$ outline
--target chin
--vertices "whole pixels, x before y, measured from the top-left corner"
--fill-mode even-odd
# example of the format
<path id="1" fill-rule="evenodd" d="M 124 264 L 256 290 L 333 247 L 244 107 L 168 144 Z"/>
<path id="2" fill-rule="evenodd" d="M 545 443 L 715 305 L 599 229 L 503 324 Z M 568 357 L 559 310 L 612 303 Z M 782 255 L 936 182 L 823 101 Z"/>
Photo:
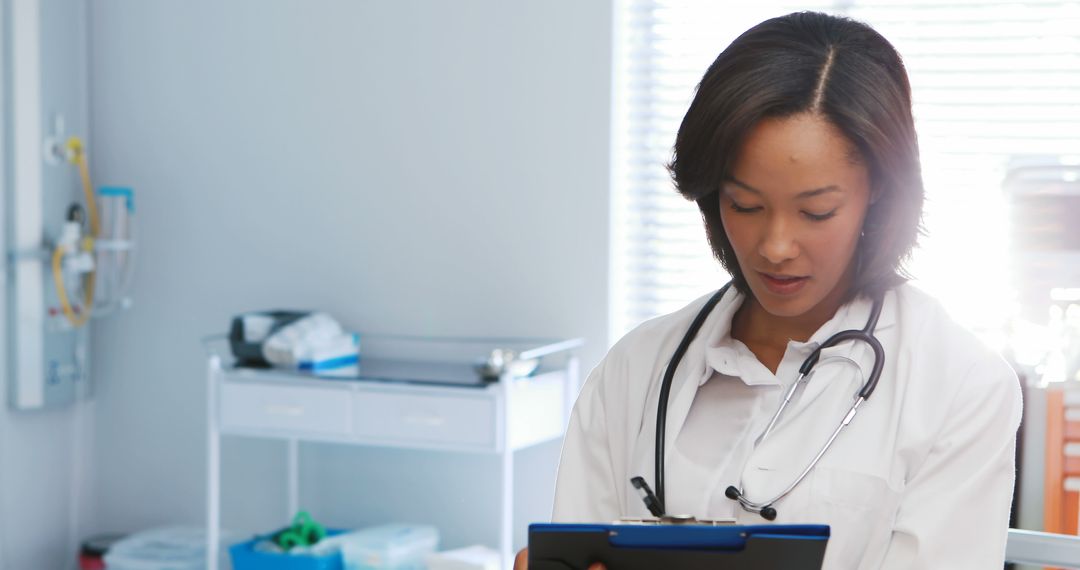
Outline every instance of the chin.
<path id="1" fill-rule="evenodd" d="M 770 314 L 779 317 L 791 318 L 801 316 L 810 312 L 821 300 L 815 290 L 814 283 L 811 279 L 803 289 L 792 295 L 779 295 L 772 292 L 763 283 L 753 283 L 750 288 L 755 297 L 764 310 Z"/>

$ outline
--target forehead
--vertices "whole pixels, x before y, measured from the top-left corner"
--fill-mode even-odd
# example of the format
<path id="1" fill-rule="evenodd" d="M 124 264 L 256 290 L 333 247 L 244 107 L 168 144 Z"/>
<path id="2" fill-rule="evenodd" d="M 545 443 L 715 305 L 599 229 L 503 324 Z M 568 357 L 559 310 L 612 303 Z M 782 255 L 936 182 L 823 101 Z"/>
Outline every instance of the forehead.
<path id="1" fill-rule="evenodd" d="M 732 176 L 747 185 L 766 193 L 795 194 L 810 189 L 834 185 L 844 192 L 858 191 L 868 186 L 867 172 L 853 144 L 830 122 L 817 114 L 801 114 L 790 117 L 763 119 L 756 124 L 744 141 L 732 170 Z"/>

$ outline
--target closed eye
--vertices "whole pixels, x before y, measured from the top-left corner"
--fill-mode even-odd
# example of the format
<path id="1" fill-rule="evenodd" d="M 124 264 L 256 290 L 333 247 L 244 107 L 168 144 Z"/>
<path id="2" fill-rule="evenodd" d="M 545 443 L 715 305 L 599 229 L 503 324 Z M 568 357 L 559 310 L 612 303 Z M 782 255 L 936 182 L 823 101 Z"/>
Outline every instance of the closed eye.
<path id="1" fill-rule="evenodd" d="M 831 218 L 836 215 L 836 209 L 831 211 L 823 214 L 816 214 L 809 212 L 802 212 L 807 218 L 813 221 L 823 221 L 827 220 Z"/>
<path id="2" fill-rule="evenodd" d="M 738 213 L 750 213 L 758 211 L 763 208 L 760 206 L 748 207 L 744 207 L 739 205 L 733 201 L 730 201 L 730 206 L 732 210 Z"/>

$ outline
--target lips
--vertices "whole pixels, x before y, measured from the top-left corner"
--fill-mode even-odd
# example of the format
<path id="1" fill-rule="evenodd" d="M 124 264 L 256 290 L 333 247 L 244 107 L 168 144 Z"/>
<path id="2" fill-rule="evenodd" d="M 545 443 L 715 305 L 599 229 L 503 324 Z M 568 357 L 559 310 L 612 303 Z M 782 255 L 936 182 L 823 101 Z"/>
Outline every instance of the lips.
<path id="1" fill-rule="evenodd" d="M 805 284 L 809 280 L 809 276 L 798 276 L 758 272 L 763 282 L 771 293 L 784 296 L 796 294 Z"/>

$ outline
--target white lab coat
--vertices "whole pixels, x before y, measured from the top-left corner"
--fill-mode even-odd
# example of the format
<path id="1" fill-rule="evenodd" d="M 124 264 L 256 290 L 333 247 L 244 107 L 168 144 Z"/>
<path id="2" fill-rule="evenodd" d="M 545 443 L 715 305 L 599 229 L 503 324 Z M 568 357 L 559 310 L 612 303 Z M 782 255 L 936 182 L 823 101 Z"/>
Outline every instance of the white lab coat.
<path id="1" fill-rule="evenodd" d="M 1022 408 L 1018 379 L 1008 364 L 953 321 L 934 299 L 907 283 L 887 292 L 875 334 L 885 350 L 885 364 L 877 389 L 810 474 L 791 494 L 776 503 L 778 523 L 820 523 L 832 526 L 824 567 L 829 570 L 878 569 L 997 569 L 1002 567 L 1014 481 L 1015 436 Z M 665 366 L 708 295 L 671 314 L 646 321 L 619 341 L 587 378 L 572 413 L 559 466 L 553 516 L 555 522 L 611 522 L 623 516 L 650 516 L 629 480 L 639 474 L 652 484 L 658 393 Z M 824 374 L 812 379 L 765 442 L 753 448 L 742 470 L 742 482 L 751 498 L 769 498 L 792 481 L 818 450 L 852 403 L 857 378 L 830 381 Z M 744 297 L 732 288 L 714 309 L 686 353 L 673 379 L 669 402 L 666 444 L 669 454 L 701 383 L 715 372 L 705 361 L 710 329 L 730 327 L 730 316 Z M 806 343 L 810 349 L 838 330 L 863 328 L 870 311 L 870 300 L 859 299 L 845 306 Z M 833 353 L 849 357 L 870 371 L 873 352 L 863 343 L 848 343 L 823 351 L 822 359 Z M 683 494 L 701 497 L 701 489 L 670 488 L 666 488 L 669 504 Z M 759 516 L 736 508 L 740 524 L 768 524 Z M 709 493 L 720 494 L 734 481 L 717 481 Z M 713 518 L 731 513 L 712 513 L 705 504 L 695 515 Z"/>

